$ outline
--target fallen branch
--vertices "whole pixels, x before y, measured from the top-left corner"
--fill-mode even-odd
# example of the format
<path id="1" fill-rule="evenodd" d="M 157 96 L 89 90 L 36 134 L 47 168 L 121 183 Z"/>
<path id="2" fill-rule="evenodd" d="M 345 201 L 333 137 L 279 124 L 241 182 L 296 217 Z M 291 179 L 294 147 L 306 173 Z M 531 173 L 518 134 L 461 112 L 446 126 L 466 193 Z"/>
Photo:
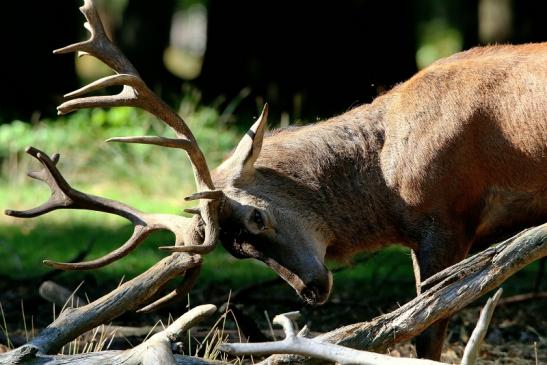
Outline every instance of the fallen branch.
<path id="1" fill-rule="evenodd" d="M 77 289 L 72 291 L 52 281 L 44 281 L 39 288 L 39 293 L 42 298 L 52 303 L 61 308 L 65 309 L 65 307 L 76 308 L 83 306 L 86 302 L 76 294 Z M 129 326 L 103 325 L 99 329 L 95 329 L 93 334 L 90 336 L 119 337 L 143 337 L 161 331 L 157 326 L 139 326 L 141 327 Z"/>
<path id="2" fill-rule="evenodd" d="M 193 365 L 216 364 L 225 364 L 218 361 L 211 361 L 188 356 L 173 355 L 171 348 L 172 344 L 181 340 L 183 334 L 197 323 L 213 314 L 216 310 L 215 305 L 202 305 L 192 309 L 183 315 L 164 330 L 154 335 L 141 344 L 131 349 L 123 351 L 118 350 L 95 352 L 72 355 L 50 355 L 42 353 L 38 347 L 28 344 L 4 355 L 0 355 L 0 364 L 49 365 L 58 365 L 72 363 L 91 365 L 108 364 L 138 365 L 163 364 L 172 365 L 176 364 Z"/>
<path id="3" fill-rule="evenodd" d="M 240 343 L 222 344 L 220 348 L 223 351 L 235 355 L 257 355 L 280 354 L 293 354 L 306 356 L 310 356 L 314 358 L 342 364 L 385 365 L 397 364 L 404 365 L 436 365 L 443 364 L 435 361 L 406 358 L 398 358 L 366 351 L 361 351 L 329 343 L 325 343 L 314 339 L 307 338 L 299 334 L 297 335 L 292 321 L 299 317 L 299 312 L 293 312 L 274 316 L 273 323 L 283 327 L 286 336 L 284 340 L 280 341 L 256 343 Z"/>
<path id="4" fill-rule="evenodd" d="M 498 306 L 515 304 L 538 299 L 547 299 L 547 292 L 534 292 L 530 293 L 520 294 L 504 298 L 499 301 Z"/>
<path id="5" fill-rule="evenodd" d="M 220 349 L 233 355 L 250 355 L 287 354 L 301 355 L 340 364 L 385 365 L 397 364 L 404 365 L 437 365 L 442 363 L 430 360 L 410 358 L 398 358 L 366 351 L 361 351 L 338 345 L 322 342 L 318 338 L 310 339 L 305 337 L 303 332 L 296 334 L 293 321 L 299 318 L 298 311 L 275 316 L 272 323 L 282 326 L 286 336 L 284 340 L 280 341 L 256 343 L 242 343 L 222 344 Z M 482 311 L 475 329 L 465 349 L 462 365 L 474 365 L 478 356 L 478 352 L 488 328 L 495 307 L 502 293 L 500 288 L 493 297 L 489 299 Z"/>
<path id="6" fill-rule="evenodd" d="M 503 290 L 500 288 L 492 298 L 489 298 L 486 304 L 481 311 L 479 319 L 475 328 L 472 333 L 464 352 L 462 359 L 461 365 L 474 365 L 478 356 L 479 350 L 487 331 L 495 308 L 502 294 Z"/>
<path id="7" fill-rule="evenodd" d="M 68 308 L 61 312 L 58 318 L 54 321 L 28 344 L 35 347 L 43 354 L 56 353 L 64 345 L 80 335 L 102 324 L 108 323 L 123 313 L 134 310 L 151 299 L 157 291 L 172 279 L 181 275 L 188 269 L 201 264 L 201 255 L 191 255 L 183 253 L 174 253 L 159 262 L 142 274 L 123 284 L 116 289 L 93 302 L 77 308 Z"/>
<path id="8" fill-rule="evenodd" d="M 42 283 L 39 288 L 39 295 L 44 299 L 52 303 L 61 308 L 68 307 L 76 308 L 81 306 L 85 304 L 85 301 L 79 296 L 76 293 L 77 290 L 72 291 L 52 281 L 49 280 Z"/>
<path id="9" fill-rule="evenodd" d="M 336 344 L 356 349 L 383 352 L 394 344 L 415 337 L 432 324 L 441 319 L 449 317 L 498 286 L 518 271 L 533 262 L 547 255 L 547 224 L 525 230 L 507 240 L 464 260 L 457 264 L 444 270 L 427 281 L 434 286 L 393 312 L 380 316 L 368 322 L 361 322 L 342 327 L 317 337 L 318 341 Z M 301 356 L 287 355 L 276 355 L 266 361 L 270 363 L 304 362 L 307 360 Z"/>

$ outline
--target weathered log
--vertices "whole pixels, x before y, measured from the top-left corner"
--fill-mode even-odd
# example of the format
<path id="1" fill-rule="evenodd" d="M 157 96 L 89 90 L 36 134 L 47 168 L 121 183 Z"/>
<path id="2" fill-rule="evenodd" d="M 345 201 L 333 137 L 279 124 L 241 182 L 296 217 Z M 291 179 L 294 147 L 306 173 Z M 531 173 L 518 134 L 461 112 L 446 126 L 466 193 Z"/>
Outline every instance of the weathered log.
<path id="1" fill-rule="evenodd" d="M 366 351 L 361 351 L 304 337 L 300 334 L 296 334 L 292 321 L 298 318 L 299 314 L 298 311 L 275 316 L 272 323 L 282 325 L 286 336 L 284 340 L 271 342 L 253 343 L 233 343 L 221 345 L 221 350 L 234 355 L 263 355 L 275 353 L 285 353 L 309 356 L 313 358 L 341 364 L 382 365 L 438 365 L 443 363 L 429 360 L 406 358 L 398 358 Z"/>
<path id="2" fill-rule="evenodd" d="M 80 335 L 102 324 L 108 323 L 123 313 L 134 310 L 152 298 L 156 292 L 172 279 L 179 276 L 187 269 L 201 264 L 201 256 L 182 253 L 174 253 L 159 262 L 142 274 L 123 284 L 116 289 L 93 302 L 77 308 L 67 308 L 45 329 L 28 344 L 36 347 L 42 353 L 47 354 L 56 353 L 64 345 Z"/>
<path id="3" fill-rule="evenodd" d="M 70 364 L 87 365 L 102 365 L 106 364 L 115 365 L 128 365 L 135 364 L 122 354 L 126 351 L 116 350 L 111 351 L 106 351 L 72 355 L 48 355 L 36 354 L 34 358 L 28 359 L 24 362 L 17 362 L 15 357 L 9 358 L 0 358 L 0 364 L 13 365 L 13 364 L 36 365 L 66 365 Z M 228 363 L 204 359 L 190 356 L 178 355 L 174 355 L 175 364 L 180 365 L 228 365 Z M 32 347 L 30 349 L 36 349 Z"/>
<path id="4" fill-rule="evenodd" d="M 498 286 L 518 271 L 533 262 L 547 255 L 547 223 L 540 226 L 527 229 L 508 239 L 440 272 L 428 280 L 428 284 L 436 284 L 411 301 L 392 312 L 375 318 L 368 322 L 361 322 L 342 327 L 318 336 L 317 340 L 357 349 L 381 352 L 396 343 L 413 338 L 438 320 L 449 317 Z M 275 355 L 264 361 L 275 364 L 307 362 L 305 357 L 293 355 Z"/>
<path id="5" fill-rule="evenodd" d="M 223 364 L 222 362 L 172 354 L 171 344 L 180 341 L 185 331 L 192 327 L 198 322 L 212 315 L 216 310 L 215 305 L 201 305 L 190 310 L 179 318 L 163 331 L 157 333 L 141 344 L 131 349 L 123 351 L 118 350 L 95 352 L 72 355 L 52 355 L 44 354 L 36 345 L 28 344 L 6 354 L 0 356 L 0 364 L 25 365 L 52 365 L 71 364 L 75 363 L 89 365 L 110 364 L 115 365 L 119 364 L 130 365 L 166 364 L 170 365 L 179 364 L 190 365 Z"/>
<path id="6" fill-rule="evenodd" d="M 76 308 L 81 306 L 85 304 L 85 301 L 81 297 L 76 294 L 77 289 L 72 291 L 52 281 L 49 280 L 42 283 L 39 288 L 39 295 L 44 299 L 54 304 L 60 308 L 69 307 Z"/>
<path id="7" fill-rule="evenodd" d="M 42 298 L 51 302 L 57 306 L 64 309 L 66 307 L 76 308 L 85 305 L 85 301 L 75 293 L 77 290 L 72 291 L 57 283 L 48 280 L 42 283 L 39 289 L 39 293 Z M 138 337 L 150 335 L 161 331 L 161 329 L 156 326 L 139 326 L 141 327 L 130 326 L 104 325 L 92 331 L 94 336 L 101 337 L 101 333 L 106 337 Z"/>
<path id="8" fill-rule="evenodd" d="M 305 331 L 296 334 L 293 321 L 299 318 L 299 312 L 292 312 L 274 316 L 273 323 L 282 326 L 286 336 L 284 340 L 271 342 L 253 343 L 228 343 L 220 345 L 221 350 L 234 355 L 292 354 L 306 356 L 339 364 L 380 365 L 436 365 L 444 363 L 425 359 L 405 358 L 398 358 L 361 350 L 357 350 L 342 346 L 323 342 L 305 337 Z M 479 350 L 491 320 L 494 309 L 500 298 L 503 291 L 500 287 L 493 297 L 489 299 L 481 312 L 478 322 L 465 349 L 461 365 L 475 365 Z"/>

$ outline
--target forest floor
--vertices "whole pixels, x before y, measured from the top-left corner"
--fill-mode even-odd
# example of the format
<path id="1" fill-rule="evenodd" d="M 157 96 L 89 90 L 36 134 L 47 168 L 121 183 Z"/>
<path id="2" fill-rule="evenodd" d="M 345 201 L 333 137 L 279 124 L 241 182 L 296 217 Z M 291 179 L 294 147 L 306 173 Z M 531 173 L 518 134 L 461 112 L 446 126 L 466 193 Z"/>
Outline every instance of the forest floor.
<path id="1" fill-rule="evenodd" d="M 190 340 L 186 340 L 180 352 L 195 354 L 196 348 L 217 321 L 223 324 L 220 332 L 227 341 L 252 340 L 262 336 L 268 340 L 279 339 L 282 335 L 279 329 L 270 327 L 270 321 L 276 314 L 297 310 L 303 313 L 299 325 L 307 324 L 314 333 L 325 332 L 350 323 L 369 320 L 378 315 L 391 311 L 412 298 L 414 286 L 409 269 L 408 251 L 395 248 L 373 255 L 360 257 L 353 267 L 344 267 L 335 274 L 334 290 L 330 299 L 326 304 L 316 307 L 309 307 L 299 300 L 291 289 L 259 264 L 251 264 L 251 270 L 256 273 L 257 280 L 240 279 L 245 284 L 237 285 L 237 275 L 232 278 L 211 274 L 197 285 L 186 300 L 193 306 L 210 302 L 220 307 L 229 301 L 231 309 L 223 322 L 222 315 L 227 310 L 222 308 L 217 316 L 193 331 Z M 490 328 L 480 354 L 480 364 L 547 364 L 547 299 L 535 299 L 509 304 L 501 304 L 496 308 Z M 31 278 L 11 278 L 4 272 L 0 287 L 3 323 L 0 327 L 13 343 L 23 342 L 49 323 L 60 309 L 38 296 L 38 288 L 42 280 L 49 279 L 59 283 L 72 290 L 76 289 L 82 282 L 72 280 L 74 273 L 47 272 Z M 466 343 L 476 323 L 484 298 L 459 312 L 451 320 L 442 360 L 448 363 L 459 363 Z M 153 314 L 141 315 L 130 313 L 119 318 L 112 324 L 128 326 L 151 326 L 155 324 L 169 322 L 170 318 L 181 315 L 189 305 L 185 302 L 172 305 Z M 535 263 L 504 283 L 505 298 L 521 293 L 529 293 L 535 284 L 539 264 Z M 94 299 L 118 285 L 112 279 L 107 282 L 88 272 L 76 294 L 88 300 Z M 389 353 L 394 356 L 415 357 L 415 349 L 410 341 L 395 346 Z M 137 337 L 113 341 L 109 348 L 127 348 L 143 341 Z M 241 263 L 221 252 L 216 260 L 225 261 L 226 270 Z M 0 343 L 8 345 L 6 338 L 0 334 Z"/>

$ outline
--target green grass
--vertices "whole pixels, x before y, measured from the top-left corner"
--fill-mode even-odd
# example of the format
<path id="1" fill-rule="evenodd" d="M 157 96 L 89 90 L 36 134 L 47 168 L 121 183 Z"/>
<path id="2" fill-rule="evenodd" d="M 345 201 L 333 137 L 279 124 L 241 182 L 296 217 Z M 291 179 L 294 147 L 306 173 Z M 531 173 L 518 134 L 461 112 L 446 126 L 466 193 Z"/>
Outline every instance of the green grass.
<path id="1" fill-rule="evenodd" d="M 0 246 L 0 254 L 4 259 L 0 272 L 15 279 L 41 275 L 51 269 L 41 263 L 44 258 L 61 261 L 70 260 L 90 244 L 92 248 L 87 260 L 98 257 L 116 248 L 130 236 L 132 227 L 121 221 L 113 221 L 103 224 L 97 212 L 86 216 L 72 217 L 70 221 L 62 219 L 39 219 L 31 224 L 2 226 L 2 242 Z M 171 233 L 159 232 L 152 235 L 132 253 L 110 265 L 93 271 L 99 282 L 117 282 L 121 277 L 131 278 L 141 273 L 160 260 L 164 255 L 156 246 L 173 242 Z M 235 264 L 236 260 L 221 249 L 207 255 L 203 277 L 204 283 L 221 282 L 248 284 L 257 279 L 259 280 L 274 277 L 267 269 L 252 261 L 239 261 Z M 71 280 L 78 281 L 85 275 L 77 272 L 66 273 L 70 276 Z"/>

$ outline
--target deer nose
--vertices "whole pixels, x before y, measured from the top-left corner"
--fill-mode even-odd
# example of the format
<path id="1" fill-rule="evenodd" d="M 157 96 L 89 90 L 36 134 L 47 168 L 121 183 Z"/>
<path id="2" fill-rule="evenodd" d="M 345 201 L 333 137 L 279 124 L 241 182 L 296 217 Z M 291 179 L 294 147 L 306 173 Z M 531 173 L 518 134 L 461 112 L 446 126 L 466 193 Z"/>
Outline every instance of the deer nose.
<path id="1" fill-rule="evenodd" d="M 325 267 L 325 274 L 318 278 L 313 279 L 312 281 L 305 283 L 304 288 L 300 292 L 301 296 L 307 304 L 313 305 L 317 305 L 324 304 L 329 298 L 332 286 L 332 274 Z"/>
<path id="2" fill-rule="evenodd" d="M 323 288 L 314 284 L 306 285 L 300 293 L 301 296 L 307 304 L 312 305 L 318 305 L 322 304 L 327 301 L 330 293 Z"/>

